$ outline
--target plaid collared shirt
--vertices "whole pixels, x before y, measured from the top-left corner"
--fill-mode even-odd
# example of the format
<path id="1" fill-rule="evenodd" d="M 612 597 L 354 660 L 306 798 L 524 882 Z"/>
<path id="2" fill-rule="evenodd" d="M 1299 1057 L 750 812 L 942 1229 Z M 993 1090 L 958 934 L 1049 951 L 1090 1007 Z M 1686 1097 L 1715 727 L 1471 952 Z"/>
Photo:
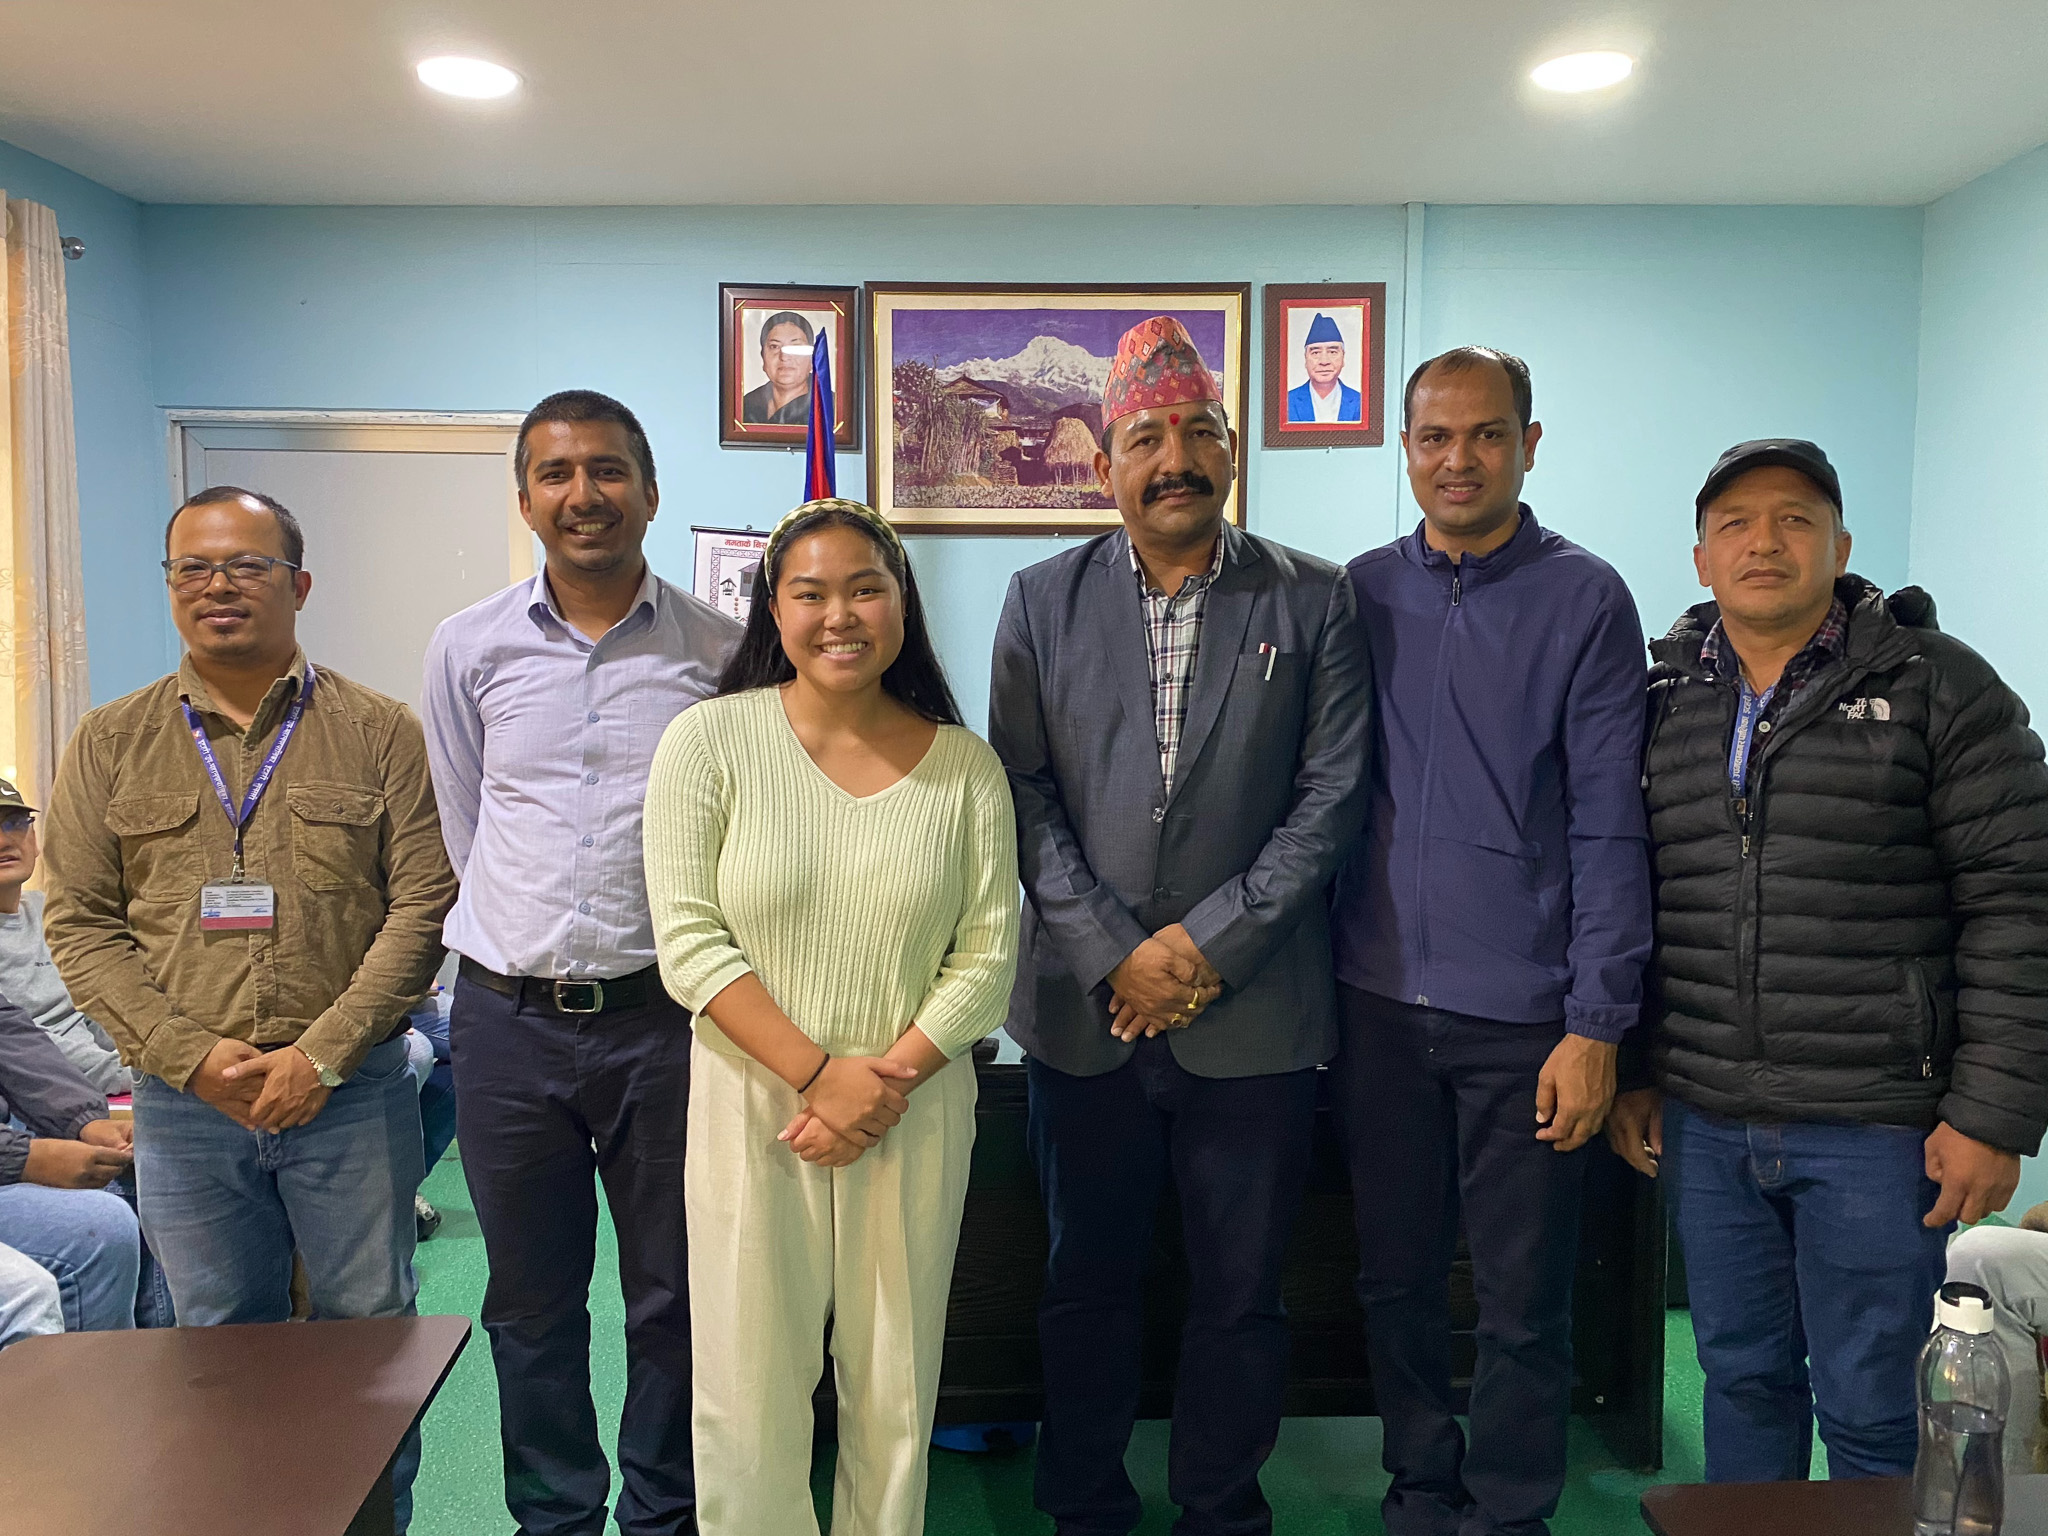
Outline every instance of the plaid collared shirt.
<path id="1" fill-rule="evenodd" d="M 1139 587 L 1146 637 L 1155 714 L 1155 727 L 1164 789 L 1171 792 L 1208 593 L 1223 563 L 1224 541 L 1219 534 L 1209 572 L 1185 578 L 1178 592 L 1170 595 L 1152 586 L 1133 547 L 1126 539 L 1130 563 Z"/>
<path id="2" fill-rule="evenodd" d="M 1709 674 L 1736 681 L 1738 689 L 1738 711 L 1728 759 L 1728 776 L 1736 796 L 1745 794 L 1754 737 L 1768 732 L 1782 711 L 1780 701 L 1787 707 L 1818 673 L 1843 655 L 1849 616 L 1845 604 L 1837 597 L 1814 636 L 1787 664 L 1775 684 L 1759 693 L 1752 689 L 1731 646 L 1727 645 L 1722 624 L 1718 619 L 1701 648 L 1700 661 Z"/>

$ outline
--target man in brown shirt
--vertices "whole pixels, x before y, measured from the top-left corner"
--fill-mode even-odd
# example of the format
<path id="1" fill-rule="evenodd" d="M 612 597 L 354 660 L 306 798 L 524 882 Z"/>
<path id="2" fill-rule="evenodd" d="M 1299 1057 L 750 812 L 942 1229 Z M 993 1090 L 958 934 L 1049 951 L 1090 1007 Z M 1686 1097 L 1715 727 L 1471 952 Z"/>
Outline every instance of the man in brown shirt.
<path id="1" fill-rule="evenodd" d="M 183 1325 L 284 1320 L 294 1247 L 303 1257 L 316 1318 L 387 1316 L 413 1312 L 413 1197 L 424 1171 L 416 1092 L 403 1041 L 406 1009 L 426 991 L 441 960 L 441 924 L 457 890 L 440 833 L 420 724 L 404 706 L 309 661 L 296 645 L 295 620 L 311 589 L 298 523 L 275 501 L 229 486 L 198 493 L 171 518 L 166 543 L 171 609 L 188 651 L 178 672 L 88 714 L 67 749 L 46 819 L 49 945 L 76 1003 L 102 1023 L 143 1078 L 135 1093 L 135 1146 L 142 1224 L 166 1272 Z M 419 1449 L 412 1439 L 393 1470 L 402 1533 Z"/>

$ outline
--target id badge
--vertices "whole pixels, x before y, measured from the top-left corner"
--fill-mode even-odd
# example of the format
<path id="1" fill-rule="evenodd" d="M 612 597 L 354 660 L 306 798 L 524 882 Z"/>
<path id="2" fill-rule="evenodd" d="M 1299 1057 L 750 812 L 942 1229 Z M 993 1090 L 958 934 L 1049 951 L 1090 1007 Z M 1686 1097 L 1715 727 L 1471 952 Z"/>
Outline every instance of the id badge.
<path id="1" fill-rule="evenodd" d="M 237 882 L 202 886 L 200 924 L 203 931 L 241 930 L 267 930 L 274 927 L 275 894 L 272 886 L 266 883 Z"/>

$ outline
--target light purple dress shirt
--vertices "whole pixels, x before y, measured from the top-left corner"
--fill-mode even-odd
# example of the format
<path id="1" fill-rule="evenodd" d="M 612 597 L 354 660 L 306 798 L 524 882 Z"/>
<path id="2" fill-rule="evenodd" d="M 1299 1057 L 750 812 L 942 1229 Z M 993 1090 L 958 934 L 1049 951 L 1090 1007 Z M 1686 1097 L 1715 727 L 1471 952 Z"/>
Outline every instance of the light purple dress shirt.
<path id="1" fill-rule="evenodd" d="M 610 979 L 639 971 L 657 960 L 641 860 L 643 806 L 651 758 L 668 724 L 688 706 L 712 695 L 720 669 L 742 633 L 738 623 L 648 570 L 631 613 L 595 643 L 562 619 L 542 574 L 521 582 L 447 619 L 437 628 L 426 657 L 422 713 L 444 840 L 462 889 L 444 927 L 448 948 L 505 975 Z"/>

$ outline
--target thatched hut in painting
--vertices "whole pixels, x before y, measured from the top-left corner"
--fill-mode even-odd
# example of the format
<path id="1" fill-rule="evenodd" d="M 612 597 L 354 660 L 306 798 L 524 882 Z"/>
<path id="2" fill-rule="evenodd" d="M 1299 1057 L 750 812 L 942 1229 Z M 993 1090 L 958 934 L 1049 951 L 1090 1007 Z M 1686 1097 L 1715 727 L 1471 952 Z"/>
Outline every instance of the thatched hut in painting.
<path id="1" fill-rule="evenodd" d="M 1084 484 L 1094 480 L 1094 459 L 1098 446 L 1082 421 L 1073 417 L 1063 417 L 1057 423 L 1044 449 L 1043 458 L 1055 482 L 1063 485 Z"/>

